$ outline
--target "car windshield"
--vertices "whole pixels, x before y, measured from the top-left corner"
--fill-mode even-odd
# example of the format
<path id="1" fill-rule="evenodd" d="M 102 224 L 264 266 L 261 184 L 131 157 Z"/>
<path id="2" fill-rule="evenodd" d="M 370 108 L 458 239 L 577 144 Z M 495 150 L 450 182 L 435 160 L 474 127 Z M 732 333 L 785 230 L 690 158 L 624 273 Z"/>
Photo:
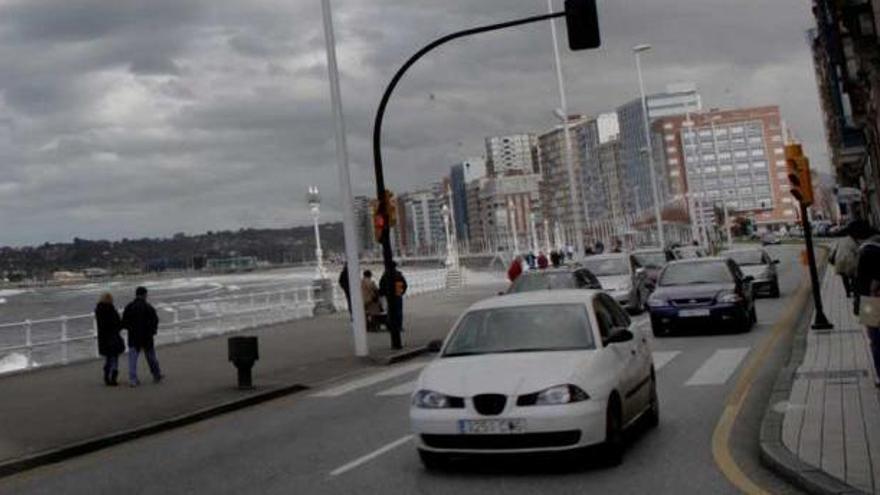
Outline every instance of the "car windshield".
<path id="1" fill-rule="evenodd" d="M 676 249 L 675 253 L 677 258 L 682 259 L 686 259 L 697 258 L 702 257 L 702 251 L 697 247 L 685 247 Z"/>
<path id="2" fill-rule="evenodd" d="M 760 265 L 764 264 L 762 251 L 753 250 L 743 251 L 733 251 L 724 253 L 724 255 L 736 262 L 739 266 Z"/>
<path id="3" fill-rule="evenodd" d="M 595 349 L 585 305 L 578 304 L 548 304 L 498 308 L 473 311 L 465 315 L 454 331 L 443 353 L 443 357 L 497 353 L 555 351 Z"/>
<path id="4" fill-rule="evenodd" d="M 637 262 L 642 266 L 648 268 L 662 268 L 667 262 L 666 254 L 662 252 L 646 252 L 644 253 L 634 253 L 634 256 Z"/>
<path id="5" fill-rule="evenodd" d="M 514 293 L 529 292 L 543 290 L 554 290 L 588 288 L 600 288 L 599 285 L 589 273 L 584 270 L 577 272 L 568 272 L 564 271 L 556 272 L 533 272 L 525 274 L 517 278 L 510 288 L 509 293 Z"/>
<path id="6" fill-rule="evenodd" d="M 588 258 L 581 264 L 597 277 L 621 275 L 629 275 L 629 270 L 627 262 L 624 257 L 615 257 L 611 258 Z"/>
<path id="7" fill-rule="evenodd" d="M 732 275 L 728 267 L 724 262 L 718 261 L 710 262 L 697 262 L 670 264 L 665 269 L 661 275 L 659 282 L 659 286 L 674 286 L 698 284 L 721 283 L 733 283 Z"/>

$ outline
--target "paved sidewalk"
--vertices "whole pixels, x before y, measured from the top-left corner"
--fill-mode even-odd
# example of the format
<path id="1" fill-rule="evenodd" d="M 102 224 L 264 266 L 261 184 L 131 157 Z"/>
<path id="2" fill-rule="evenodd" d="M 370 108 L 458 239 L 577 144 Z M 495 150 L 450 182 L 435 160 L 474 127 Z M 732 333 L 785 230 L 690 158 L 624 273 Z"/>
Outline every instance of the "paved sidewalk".
<path id="1" fill-rule="evenodd" d="M 852 301 L 846 298 L 840 278 L 829 268 L 826 272 L 822 285 L 823 304 L 828 318 L 835 326 L 833 330 L 823 331 L 807 329 L 806 348 L 803 361 L 795 373 L 788 404 L 785 408 L 782 432 L 782 443 L 802 461 L 859 490 L 870 493 L 880 493 L 880 393 L 875 387 L 868 340 L 863 328 L 852 313 Z"/>
<path id="2" fill-rule="evenodd" d="M 246 392 L 235 389 L 235 369 L 227 360 L 226 336 L 218 337 L 158 348 L 159 361 L 168 379 L 157 385 L 151 384 L 143 359 L 140 365 L 142 385 L 136 389 L 127 387 L 127 356 L 121 356 L 120 387 L 105 387 L 101 380 L 101 361 L 92 361 L 1 377 L 0 385 L 0 464 L 77 443 L 171 419 L 257 394 L 298 384 L 310 386 L 349 374 L 363 372 L 377 366 L 373 361 L 354 358 L 347 313 L 275 325 L 244 333 L 259 336 L 260 358 L 254 369 L 255 390 Z M 405 302 L 404 343 L 407 348 L 424 345 L 430 340 L 443 337 L 459 314 L 472 303 L 496 293 L 502 285 L 481 285 L 448 292 L 437 292 L 411 298 Z M 368 335 L 372 355 L 389 355 L 389 335 L 384 332 Z"/>

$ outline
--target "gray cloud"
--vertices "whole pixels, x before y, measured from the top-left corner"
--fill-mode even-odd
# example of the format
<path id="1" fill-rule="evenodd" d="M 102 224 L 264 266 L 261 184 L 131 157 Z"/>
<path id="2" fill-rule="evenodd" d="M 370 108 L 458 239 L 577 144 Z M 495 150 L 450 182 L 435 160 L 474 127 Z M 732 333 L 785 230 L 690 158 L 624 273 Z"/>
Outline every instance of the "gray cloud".
<path id="1" fill-rule="evenodd" d="M 318 1 L 262 0 L 16 0 L 0 3 L 0 212 L 0 243 L 17 245 L 82 237 L 141 237 L 249 226 L 277 227 L 308 222 L 305 188 L 314 183 L 324 192 L 326 219 L 339 219 L 334 147 Z M 803 32 L 813 23 L 805 0 L 758 1 L 600 0 L 604 48 L 598 51 L 570 53 L 563 47 L 564 68 L 571 110 L 594 115 L 609 110 L 638 95 L 630 46 L 645 41 L 656 47 L 645 59 L 646 79 L 651 91 L 684 79 L 697 82 L 709 106 L 778 104 L 819 165 L 826 157 L 811 62 Z M 503 132 L 541 131 L 553 125 L 551 109 L 558 106 L 548 23 L 453 42 L 418 63 L 401 83 L 389 107 L 384 134 L 386 173 L 390 186 L 399 191 L 439 179 L 456 159 L 482 153 L 482 137 Z M 390 76 L 415 49 L 434 38 L 457 29 L 546 11 L 544 0 L 409 0 L 333 0 L 355 192 L 368 194 L 372 191 L 371 125 L 378 100 Z"/>

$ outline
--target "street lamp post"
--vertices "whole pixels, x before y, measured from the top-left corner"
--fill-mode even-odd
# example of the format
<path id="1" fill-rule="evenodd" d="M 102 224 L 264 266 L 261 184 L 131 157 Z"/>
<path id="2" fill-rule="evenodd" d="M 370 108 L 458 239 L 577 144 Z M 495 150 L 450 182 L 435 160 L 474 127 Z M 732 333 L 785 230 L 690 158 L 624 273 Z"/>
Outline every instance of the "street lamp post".
<path id="1" fill-rule="evenodd" d="M 323 262 L 323 254 L 321 246 L 319 226 L 320 208 L 320 196 L 317 186 L 309 186 L 307 199 L 313 219 L 316 246 L 315 250 L 316 262 L 316 279 L 326 279 L 327 277 Z"/>
<path id="2" fill-rule="evenodd" d="M 531 243 L 533 253 L 539 253 L 537 234 L 535 220 L 535 215 L 534 211 L 529 213 L 530 227 L 530 233 L 532 242 Z"/>
<path id="3" fill-rule="evenodd" d="M 543 221 L 543 232 L 545 252 L 548 253 L 551 251 L 551 246 L 549 232 L 549 223 L 546 217 Z"/>
<path id="4" fill-rule="evenodd" d="M 441 208 L 444 226 L 446 245 L 446 258 L 445 265 L 448 269 L 452 267 L 454 262 L 454 249 L 452 239 L 450 232 L 450 208 L 444 203 Z"/>
<path id="5" fill-rule="evenodd" d="M 557 83 L 560 100 L 560 109 L 564 139 L 564 151 L 569 185 L 570 205 L 570 210 L 573 217 L 575 233 L 575 243 L 577 248 L 576 259 L 581 259 L 584 255 L 584 233 L 579 210 L 577 184 L 574 170 L 567 103 L 557 37 L 556 23 L 555 19 L 550 19 Z M 549 14 L 553 14 L 553 0 L 547 0 Z"/>
<path id="6" fill-rule="evenodd" d="M 645 44 L 641 44 L 633 47 L 635 57 L 641 96 L 644 126 L 650 176 L 654 206 L 654 211 L 660 247 L 665 246 L 665 238 L 663 230 L 660 200 L 653 156 L 653 148 L 651 140 L 647 100 L 641 66 L 641 53 L 651 49 L 651 45 Z"/>
<path id="7" fill-rule="evenodd" d="M 516 214 L 515 205 L 513 199 L 509 197 L 508 202 L 508 222 L 510 233 L 512 234 L 513 244 L 513 253 L 515 257 L 519 252 L 519 248 L 516 225 Z"/>

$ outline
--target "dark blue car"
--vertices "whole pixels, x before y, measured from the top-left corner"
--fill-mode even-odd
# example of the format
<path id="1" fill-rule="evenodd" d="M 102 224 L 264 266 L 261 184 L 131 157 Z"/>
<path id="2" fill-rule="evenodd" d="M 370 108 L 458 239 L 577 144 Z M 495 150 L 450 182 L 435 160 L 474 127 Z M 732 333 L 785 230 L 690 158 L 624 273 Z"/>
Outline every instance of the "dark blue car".
<path id="1" fill-rule="evenodd" d="M 680 329 L 687 329 L 696 331 L 712 329 L 722 326 L 746 333 L 757 322 L 752 277 L 745 276 L 733 260 L 722 258 L 701 258 L 671 262 L 661 271 L 656 289 L 648 300 L 652 329 L 655 336 L 664 336 Z"/>

